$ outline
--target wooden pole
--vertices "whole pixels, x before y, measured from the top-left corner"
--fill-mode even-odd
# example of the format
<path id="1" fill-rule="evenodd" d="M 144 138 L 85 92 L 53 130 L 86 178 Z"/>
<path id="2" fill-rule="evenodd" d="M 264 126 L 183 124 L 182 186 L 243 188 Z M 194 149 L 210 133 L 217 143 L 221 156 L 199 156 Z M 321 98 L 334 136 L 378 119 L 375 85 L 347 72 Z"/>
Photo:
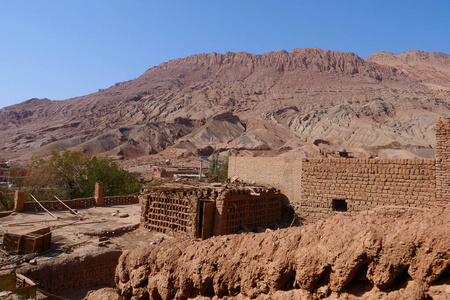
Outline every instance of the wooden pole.
<path id="1" fill-rule="evenodd" d="M 67 208 L 74 214 L 79 217 L 82 218 L 82 216 L 77 213 L 77 212 L 73 210 L 66 204 L 61 200 L 58 197 L 54 196 L 54 198 L 55 198 Z"/>
<path id="2" fill-rule="evenodd" d="M 43 206 L 33 195 L 30 195 L 33 199 L 34 200 L 41 206 L 42 209 L 43 207 L 43 211 L 44 210 L 53 217 L 57 219 L 58 219 L 60 218 L 54 215 Z"/>

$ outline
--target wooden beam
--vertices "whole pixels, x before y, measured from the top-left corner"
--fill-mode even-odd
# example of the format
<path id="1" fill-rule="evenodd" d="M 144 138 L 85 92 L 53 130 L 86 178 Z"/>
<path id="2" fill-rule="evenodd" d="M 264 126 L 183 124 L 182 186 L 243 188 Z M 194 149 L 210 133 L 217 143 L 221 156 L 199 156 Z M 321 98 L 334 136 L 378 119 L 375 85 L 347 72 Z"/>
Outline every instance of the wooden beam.
<path id="1" fill-rule="evenodd" d="M 44 210 L 49 214 L 56 219 L 58 219 L 60 218 L 54 215 L 43 206 L 33 195 L 30 195 L 34 201 L 35 200 L 41 207 L 42 209 L 43 207 L 43 211 Z"/>
<path id="2" fill-rule="evenodd" d="M 76 212 L 70 208 L 70 207 L 57 197 L 55 195 L 54 198 L 55 198 L 67 208 L 74 214 L 81 218 L 83 217 Z"/>

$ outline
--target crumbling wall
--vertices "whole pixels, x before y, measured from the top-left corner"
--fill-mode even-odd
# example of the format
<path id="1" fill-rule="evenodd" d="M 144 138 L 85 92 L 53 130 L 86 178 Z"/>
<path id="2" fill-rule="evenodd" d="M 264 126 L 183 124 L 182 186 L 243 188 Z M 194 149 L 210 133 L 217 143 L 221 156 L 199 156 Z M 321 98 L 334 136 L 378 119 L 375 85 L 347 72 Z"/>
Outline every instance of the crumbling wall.
<path id="1" fill-rule="evenodd" d="M 280 222 L 281 218 L 281 195 L 279 190 L 273 188 L 251 187 L 236 189 L 224 190 L 221 195 L 216 201 L 217 217 L 221 220 L 216 223 L 214 234 L 232 234 L 237 232 L 244 227 L 251 230 L 258 227 L 264 227 L 262 228 L 272 227 Z"/>
<path id="2" fill-rule="evenodd" d="M 436 204 L 435 192 L 436 188 L 436 171 L 435 160 L 431 159 L 303 159 L 302 168 L 302 184 L 300 208 L 297 212 L 301 217 L 307 220 L 314 220 L 328 216 L 338 211 L 360 212 L 382 205 L 390 205 L 406 207 L 417 207 L 428 208 Z"/>
<path id="3" fill-rule="evenodd" d="M 448 198 L 450 194 L 450 118 L 445 118 L 443 117 L 438 119 L 435 130 L 436 132 L 436 205 L 444 205 L 448 202 Z"/>
<path id="4" fill-rule="evenodd" d="M 274 187 L 280 190 L 283 195 L 288 199 L 284 200 L 286 205 L 288 200 L 297 212 L 296 206 L 300 203 L 301 198 L 301 188 L 302 158 L 296 158 L 262 157 L 242 157 L 232 156 L 229 160 L 228 174 L 229 178 L 236 176 L 243 180 L 244 182 L 249 183 L 253 182 L 260 185 Z"/>
<path id="5" fill-rule="evenodd" d="M 139 198 L 141 205 L 141 223 L 148 229 L 163 233 L 180 232 L 186 233 L 192 237 L 196 236 L 197 211 L 199 198 L 208 197 L 208 195 L 199 190 L 192 190 L 168 189 L 162 190 L 158 188 L 154 189 L 149 188 L 144 190 Z"/>
<path id="6" fill-rule="evenodd" d="M 60 291 L 65 291 L 97 286 L 114 286 L 114 275 L 118 260 L 122 251 L 115 246 L 110 246 L 113 248 L 101 248 L 92 246 L 86 250 L 69 254 L 65 254 L 46 260 L 39 258 L 37 265 L 27 265 L 15 270 L 9 271 L 23 274 L 37 283 L 39 288 L 51 293 L 56 293 Z"/>
<path id="7" fill-rule="evenodd" d="M 158 232 L 171 233 L 181 232 L 193 237 L 202 237 L 204 230 L 212 229 L 208 236 L 235 233 L 242 229 L 252 230 L 258 227 L 272 227 L 280 222 L 281 216 L 281 195 L 278 189 L 252 186 L 248 187 L 186 188 L 148 188 L 142 191 L 140 198 L 141 206 L 141 223 L 147 228 Z M 202 209 L 205 202 L 214 202 L 214 210 L 211 215 Z"/>

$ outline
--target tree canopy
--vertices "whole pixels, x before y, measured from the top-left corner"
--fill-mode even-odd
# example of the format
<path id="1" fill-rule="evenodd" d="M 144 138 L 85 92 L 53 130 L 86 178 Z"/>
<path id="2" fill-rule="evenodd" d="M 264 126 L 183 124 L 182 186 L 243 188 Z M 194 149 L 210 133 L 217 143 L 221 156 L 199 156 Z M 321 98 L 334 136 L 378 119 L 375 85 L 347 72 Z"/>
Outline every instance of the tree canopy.
<path id="1" fill-rule="evenodd" d="M 139 191 L 141 187 L 135 175 L 123 169 L 116 163 L 107 158 L 101 157 L 91 157 L 80 151 L 66 151 L 60 152 L 53 150 L 50 157 L 46 159 L 38 157 L 34 157 L 26 177 L 24 184 L 31 193 L 42 198 L 51 198 L 55 195 L 68 199 L 92 197 L 95 189 L 95 183 L 99 181 L 103 182 L 103 192 L 104 196 L 109 196 L 131 194 Z"/>

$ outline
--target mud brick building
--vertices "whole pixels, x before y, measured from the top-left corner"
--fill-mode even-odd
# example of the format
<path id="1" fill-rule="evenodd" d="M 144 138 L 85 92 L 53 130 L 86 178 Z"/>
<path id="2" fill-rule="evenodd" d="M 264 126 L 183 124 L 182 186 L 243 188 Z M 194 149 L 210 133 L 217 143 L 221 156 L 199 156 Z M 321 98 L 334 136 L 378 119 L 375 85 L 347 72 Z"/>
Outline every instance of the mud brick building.
<path id="1" fill-rule="evenodd" d="M 383 209 L 388 213 L 392 211 L 401 211 L 419 209 L 427 209 L 431 207 L 444 205 L 449 202 L 450 188 L 450 118 L 441 117 L 436 124 L 436 159 L 358 159 L 348 158 L 326 159 L 263 158 L 231 157 L 229 165 L 229 177 L 237 176 L 247 182 L 254 182 L 278 188 L 293 208 L 298 216 L 305 221 L 314 221 L 344 211 L 349 213 L 377 209 Z"/>
<path id="2" fill-rule="evenodd" d="M 216 235 L 235 233 L 243 228 L 251 230 L 257 227 L 271 227 L 280 222 L 281 216 L 281 195 L 278 189 L 258 186 L 240 187 L 208 187 L 155 187 L 143 189 L 140 198 L 141 208 L 141 223 L 147 228 L 155 231 L 174 234 L 183 233 L 193 237 L 206 238 Z"/>

